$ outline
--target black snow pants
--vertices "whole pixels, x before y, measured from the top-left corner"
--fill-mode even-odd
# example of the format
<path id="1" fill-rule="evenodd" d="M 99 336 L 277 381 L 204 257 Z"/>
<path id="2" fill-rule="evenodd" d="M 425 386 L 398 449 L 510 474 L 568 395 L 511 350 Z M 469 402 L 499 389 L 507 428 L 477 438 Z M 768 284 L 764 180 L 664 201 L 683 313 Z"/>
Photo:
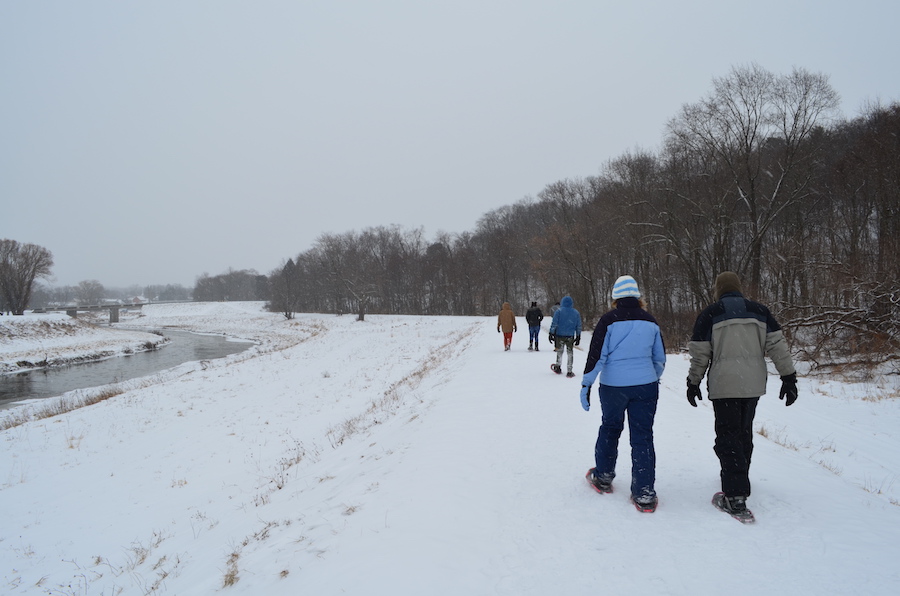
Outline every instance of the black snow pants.
<path id="1" fill-rule="evenodd" d="M 759 398 L 726 398 L 712 399 L 715 416 L 715 430 L 716 438 L 714 448 L 720 462 L 722 492 L 728 497 L 740 496 L 749 497 L 751 493 L 749 474 L 753 445 L 753 422 Z"/>

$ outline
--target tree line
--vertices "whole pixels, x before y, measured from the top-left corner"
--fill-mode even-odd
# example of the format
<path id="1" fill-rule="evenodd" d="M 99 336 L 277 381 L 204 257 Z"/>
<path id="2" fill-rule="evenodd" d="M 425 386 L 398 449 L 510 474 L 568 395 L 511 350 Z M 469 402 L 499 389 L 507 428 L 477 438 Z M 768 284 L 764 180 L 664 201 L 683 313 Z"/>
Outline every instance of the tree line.
<path id="1" fill-rule="evenodd" d="M 570 294 L 589 325 L 608 309 L 610 285 L 620 274 L 634 275 L 671 348 L 685 343 L 696 312 L 712 300 L 711 287 L 716 274 L 729 269 L 742 276 L 745 294 L 767 303 L 810 360 L 821 365 L 846 354 L 892 356 L 897 350 L 900 316 L 900 104 L 872 104 L 851 120 L 837 116 L 838 98 L 825 75 L 798 69 L 781 76 L 754 65 L 733 68 L 726 76 L 714 79 L 709 94 L 683 107 L 668 123 L 660 149 L 630 151 L 606 163 L 597 175 L 552 182 L 536 195 L 483 214 L 473 231 L 426 238 L 423 230 L 384 226 L 320 236 L 311 248 L 288 259 L 266 276 L 250 269 L 197 278 L 193 300 L 267 300 L 269 309 L 290 318 L 297 312 L 371 313 L 437 315 L 494 315 L 506 300 L 520 313 L 534 300 L 546 308 Z M 19 313 L 28 305 L 35 279 L 49 274 L 53 255 L 40 247 L 3 239 L 0 243 L 0 298 L 3 309 Z"/>
<path id="2" fill-rule="evenodd" d="M 900 333 L 900 234 L 900 104 L 868 106 L 860 116 L 847 120 L 836 115 L 839 101 L 826 76 L 800 69 L 779 76 L 752 64 L 713 80 L 712 90 L 699 101 L 685 105 L 669 122 L 659 151 L 636 150 L 609 161 L 596 176 L 552 182 L 535 196 L 484 214 L 473 231 L 426 240 L 421 230 L 388 226 L 321 236 L 310 249 L 290 258 L 268 276 L 269 308 L 290 318 L 294 312 L 333 312 L 462 315 L 493 315 L 508 300 L 522 313 L 532 300 L 548 307 L 568 293 L 590 323 L 608 308 L 610 286 L 618 275 L 631 274 L 638 280 L 652 312 L 658 317 L 671 345 L 686 341 L 696 312 L 710 301 L 713 278 L 724 269 L 737 272 L 744 281 L 746 294 L 769 304 L 788 330 L 799 336 L 811 359 L 823 365 L 839 351 L 891 353 Z"/>
<path id="3" fill-rule="evenodd" d="M 56 307 L 71 305 L 96 305 L 108 300 L 117 300 L 123 303 L 130 303 L 135 299 L 143 301 L 188 301 L 192 299 L 192 289 L 179 284 L 165 284 L 133 285 L 125 287 L 106 287 L 99 280 L 91 279 L 82 281 L 75 285 L 49 286 L 42 284 L 37 284 L 32 296 L 31 306 L 35 308 Z"/>

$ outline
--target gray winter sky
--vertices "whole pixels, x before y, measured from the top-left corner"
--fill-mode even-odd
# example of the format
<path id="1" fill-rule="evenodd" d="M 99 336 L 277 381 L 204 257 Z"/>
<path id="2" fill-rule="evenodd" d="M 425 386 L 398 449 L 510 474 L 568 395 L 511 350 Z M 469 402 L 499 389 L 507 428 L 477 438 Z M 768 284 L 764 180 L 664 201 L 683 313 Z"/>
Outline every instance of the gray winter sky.
<path id="1" fill-rule="evenodd" d="M 781 75 L 796 66 L 829 75 L 847 117 L 856 116 L 867 102 L 900 100 L 900 2 L 893 0 L 620 1 L 594 0 L 386 0 L 26 1 L 0 0 L 0 237 L 42 245 L 54 253 L 54 286 L 95 278 L 108 287 L 176 283 L 191 287 L 199 274 L 253 268 L 263 274 L 311 246 L 319 235 L 393 224 L 425 230 L 426 237 L 472 230 L 483 213 L 534 195 L 554 181 L 597 174 L 604 163 L 635 148 L 658 149 L 667 123 L 683 104 L 697 101 L 710 90 L 712 79 L 751 62 Z"/>

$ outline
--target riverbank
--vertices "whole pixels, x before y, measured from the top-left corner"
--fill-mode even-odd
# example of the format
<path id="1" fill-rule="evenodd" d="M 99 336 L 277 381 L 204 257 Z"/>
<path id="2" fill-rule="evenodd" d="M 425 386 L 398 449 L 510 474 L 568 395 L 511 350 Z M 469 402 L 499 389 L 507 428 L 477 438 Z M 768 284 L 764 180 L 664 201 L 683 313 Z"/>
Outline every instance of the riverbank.
<path id="1" fill-rule="evenodd" d="M 9 373 L 92 361 L 155 349 L 166 344 L 165 329 L 179 329 L 196 333 L 220 335 L 235 339 L 252 341 L 267 350 L 283 349 L 297 343 L 296 321 L 286 321 L 278 314 L 265 311 L 263 302 L 200 302 L 196 303 L 146 305 L 141 309 L 120 311 L 120 323 L 108 324 L 105 315 L 86 313 L 75 319 L 62 313 L 27 313 L 21 316 L 0 316 L 0 373 Z"/>
<path id="2" fill-rule="evenodd" d="M 119 322 L 111 326 L 102 313 L 87 313 L 76 319 L 60 314 L 19 316 L 6 330 L 5 352 L 0 351 L 0 358 L 8 357 L 6 365 L 14 370 L 0 381 L 0 410 L 16 409 L 0 419 L 0 430 L 17 426 L 32 420 L 39 420 L 103 401 L 129 390 L 165 382 L 196 370 L 225 365 L 214 354 L 220 354 L 223 361 L 234 362 L 264 352 L 281 350 L 316 334 L 317 325 L 306 324 L 301 332 L 294 321 L 286 321 L 278 314 L 266 312 L 262 301 L 239 303 L 194 303 L 174 305 L 149 305 L 141 309 L 122 311 Z M 92 362 L 104 360 L 89 368 L 77 367 L 56 373 L 75 373 L 71 381 L 62 382 L 54 375 L 41 376 L 36 382 L 40 387 L 21 388 L 31 376 L 11 373 L 29 372 L 26 364 L 45 370 L 68 364 Z M 121 363 L 124 359 L 112 358 L 148 350 L 153 341 L 158 347 L 166 343 L 166 350 L 148 354 L 139 362 L 146 363 L 143 368 Z M 214 348 L 216 337 L 238 342 L 234 350 Z M 45 363 L 42 356 L 52 350 L 53 356 Z M 17 379 L 17 385 L 3 385 L 11 379 Z M 169 366 L 158 367 L 160 362 L 171 362 Z M 148 344 L 134 346 L 135 339 Z M 193 336 L 185 347 L 185 337 L 189 335 Z M 27 396 L 12 401 L 9 396 Z M 248 350 L 246 341 L 255 345 Z M 42 396 L 41 390 L 53 390 Z"/>
<path id="3" fill-rule="evenodd" d="M 248 302 L 201 302 L 145 305 L 142 309 L 135 311 L 123 311 L 120 315 L 120 322 L 115 325 L 119 328 L 163 330 L 173 328 L 199 333 L 222 335 L 234 339 L 254 341 L 263 351 L 278 350 L 292 346 L 306 337 L 304 333 L 296 332 L 309 326 L 296 320 L 286 321 L 280 313 L 266 312 L 264 301 Z"/>
<path id="4" fill-rule="evenodd" d="M 9 373 L 81 363 L 157 349 L 168 341 L 163 335 L 135 329 L 119 328 L 98 325 L 86 320 L 71 317 L 63 313 L 26 313 L 25 315 L 0 317 L 0 373 Z"/>

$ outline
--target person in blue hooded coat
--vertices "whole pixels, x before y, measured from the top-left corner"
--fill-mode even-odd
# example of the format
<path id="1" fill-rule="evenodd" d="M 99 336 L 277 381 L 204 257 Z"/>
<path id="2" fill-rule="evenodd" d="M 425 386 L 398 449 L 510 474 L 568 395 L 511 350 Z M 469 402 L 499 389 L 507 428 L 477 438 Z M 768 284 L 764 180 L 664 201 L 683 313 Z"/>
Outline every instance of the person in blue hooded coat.
<path id="1" fill-rule="evenodd" d="M 654 317 L 645 310 L 637 283 L 630 275 L 617 278 L 612 291 L 612 310 L 602 316 L 594 330 L 582 382 L 581 403 L 586 412 L 590 409 L 590 389 L 595 380 L 600 379 L 599 394 L 602 418 L 595 447 L 595 467 L 588 470 L 588 480 L 598 492 L 612 492 L 620 436 L 627 416 L 630 440 L 632 466 L 631 499 L 641 511 L 654 511 L 658 500 L 655 488 L 655 452 L 653 438 L 653 426 L 659 394 L 659 381 L 665 367 L 666 357 L 660 329 Z"/>
<path id="2" fill-rule="evenodd" d="M 568 350 L 567 371 L 567 377 L 574 377 L 573 366 L 574 358 L 573 347 L 580 344 L 582 329 L 582 320 L 580 314 L 573 306 L 573 299 L 569 296 L 565 296 L 562 300 L 559 308 L 553 315 L 549 333 L 550 342 L 554 344 L 557 354 L 557 358 L 554 370 L 557 374 L 561 374 L 561 365 L 563 352 Z"/>

